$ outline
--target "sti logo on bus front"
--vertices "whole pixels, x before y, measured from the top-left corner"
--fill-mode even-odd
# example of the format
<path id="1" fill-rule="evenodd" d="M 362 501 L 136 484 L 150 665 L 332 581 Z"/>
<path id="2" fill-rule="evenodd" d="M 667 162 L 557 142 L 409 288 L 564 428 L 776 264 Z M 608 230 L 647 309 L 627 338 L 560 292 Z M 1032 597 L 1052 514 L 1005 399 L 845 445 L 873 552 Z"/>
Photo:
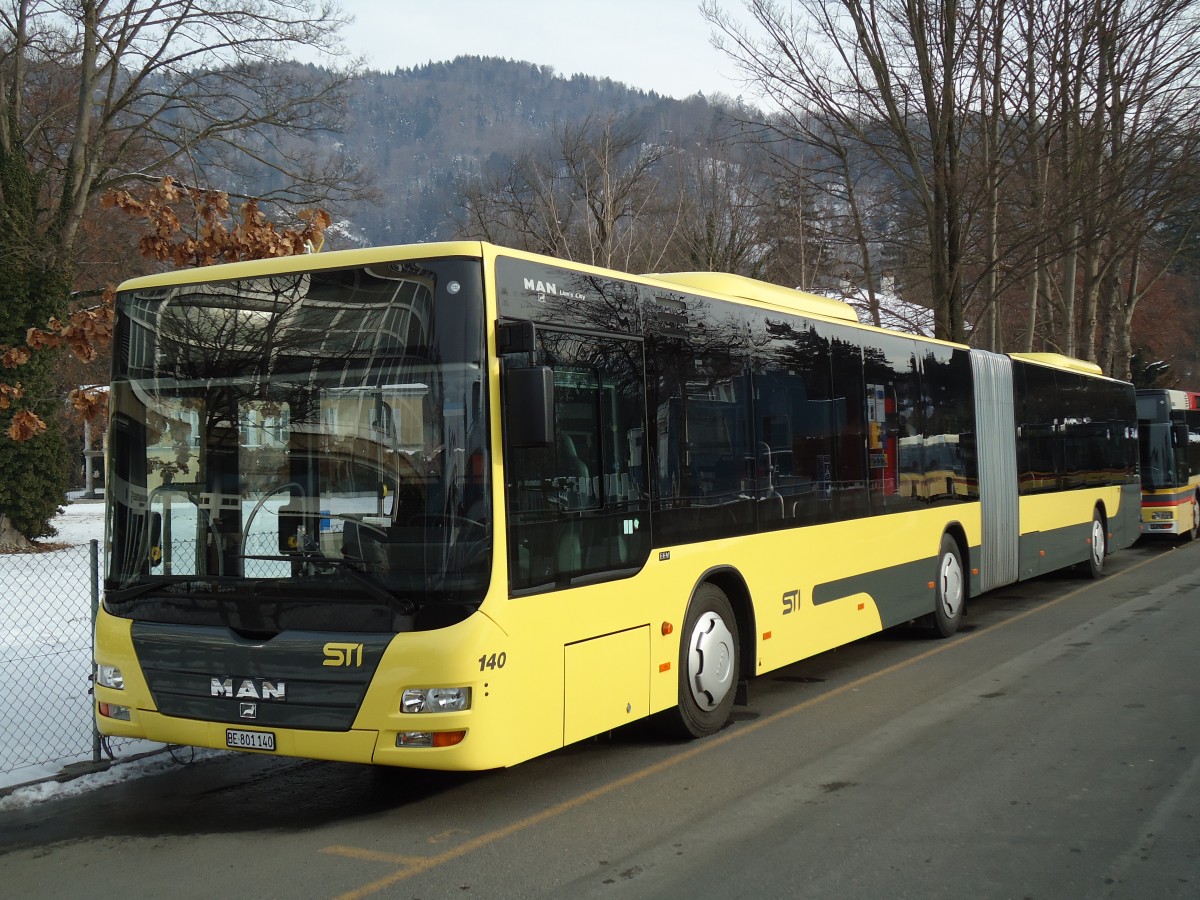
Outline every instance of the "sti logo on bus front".
<path id="1" fill-rule="evenodd" d="M 214 697 L 286 702 L 286 683 L 282 681 L 276 682 L 263 679 L 241 679 L 235 684 L 234 678 L 224 678 L 212 677 L 210 683 L 210 695 Z"/>

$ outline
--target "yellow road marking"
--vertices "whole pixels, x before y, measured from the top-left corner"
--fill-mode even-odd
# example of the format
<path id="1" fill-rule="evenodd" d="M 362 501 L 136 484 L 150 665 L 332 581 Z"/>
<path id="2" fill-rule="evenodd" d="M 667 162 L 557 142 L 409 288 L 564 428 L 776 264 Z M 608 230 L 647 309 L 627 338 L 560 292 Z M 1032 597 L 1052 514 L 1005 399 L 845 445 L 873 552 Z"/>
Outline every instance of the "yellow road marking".
<path id="1" fill-rule="evenodd" d="M 915 656 L 806 700 L 769 716 L 722 732 L 662 761 L 495 830 L 485 833 L 441 854 L 429 857 L 397 857 L 344 847 L 325 848 L 321 852 L 387 862 L 394 859 L 402 868 L 352 891 L 339 895 L 335 900 L 361 900 L 416 874 L 425 872 L 539 824 L 543 823 L 652 776 L 668 770 L 701 754 L 756 732 L 825 701 L 847 693 L 953 648 L 1066 602 L 1093 585 L 1086 584 L 1055 599 L 1038 605 L 983 630 L 961 635 Z M 1158 557 L 1150 557 L 1114 575 L 1114 580 L 1155 561 Z"/>
<path id="2" fill-rule="evenodd" d="M 322 853 L 366 861 L 387 863 L 402 866 L 410 866 L 421 862 L 424 858 L 398 855 L 369 850 L 362 848 L 335 845 L 321 849 Z"/>

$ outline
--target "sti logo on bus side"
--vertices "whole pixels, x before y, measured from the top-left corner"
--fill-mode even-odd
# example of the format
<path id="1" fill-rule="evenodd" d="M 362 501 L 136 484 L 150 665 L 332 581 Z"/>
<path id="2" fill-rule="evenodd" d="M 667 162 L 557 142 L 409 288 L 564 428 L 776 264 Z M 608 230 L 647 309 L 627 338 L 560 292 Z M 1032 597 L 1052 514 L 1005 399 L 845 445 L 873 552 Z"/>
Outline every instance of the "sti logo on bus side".
<path id="1" fill-rule="evenodd" d="M 276 682 L 263 679 L 241 679 L 235 684 L 234 678 L 224 678 L 212 677 L 210 683 L 210 696 L 218 697 L 254 700 L 286 702 L 286 683 L 282 681 Z"/>

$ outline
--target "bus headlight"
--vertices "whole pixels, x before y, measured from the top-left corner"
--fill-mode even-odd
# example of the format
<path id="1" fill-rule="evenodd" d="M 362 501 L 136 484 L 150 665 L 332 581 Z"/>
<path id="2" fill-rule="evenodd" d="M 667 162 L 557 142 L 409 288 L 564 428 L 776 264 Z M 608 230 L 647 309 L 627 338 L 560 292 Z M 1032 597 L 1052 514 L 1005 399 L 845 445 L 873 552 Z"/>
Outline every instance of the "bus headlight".
<path id="1" fill-rule="evenodd" d="M 469 687 L 441 688 L 409 688 L 402 693 L 401 712 L 408 713 L 455 712 L 469 709 L 471 692 Z"/>
<path id="2" fill-rule="evenodd" d="M 106 664 L 98 663 L 96 669 L 96 676 L 95 680 L 98 685 L 117 690 L 123 690 L 124 686 L 123 676 L 120 669 L 116 666 Z"/>

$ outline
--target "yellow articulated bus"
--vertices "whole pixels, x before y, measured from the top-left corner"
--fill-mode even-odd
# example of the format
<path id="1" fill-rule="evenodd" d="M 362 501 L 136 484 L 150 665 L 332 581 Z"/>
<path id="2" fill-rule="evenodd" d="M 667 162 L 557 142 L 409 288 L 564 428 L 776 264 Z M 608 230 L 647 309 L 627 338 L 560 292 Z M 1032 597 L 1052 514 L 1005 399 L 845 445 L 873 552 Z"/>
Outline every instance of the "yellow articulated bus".
<path id="1" fill-rule="evenodd" d="M 1195 540 L 1200 533 L 1200 393 L 1168 389 L 1139 389 L 1137 394 L 1142 500 L 1141 530 L 1146 534 L 1166 534 L 1180 536 L 1187 541 Z"/>
<path id="2" fill-rule="evenodd" d="M 480 769 L 508 766 L 650 715 L 669 732 L 699 738 L 723 727 L 752 677 L 899 624 L 918 623 L 934 635 L 953 635 L 972 595 L 1069 565 L 1100 575 L 1107 553 L 1136 540 L 1140 507 L 1134 388 L 1060 355 L 1004 356 L 860 325 L 845 304 L 720 273 L 633 276 L 471 241 L 358 250 L 175 272 L 127 281 L 119 291 L 112 389 L 105 584 L 96 637 L 96 712 L 101 732 L 180 744 L 419 768 Z"/>

